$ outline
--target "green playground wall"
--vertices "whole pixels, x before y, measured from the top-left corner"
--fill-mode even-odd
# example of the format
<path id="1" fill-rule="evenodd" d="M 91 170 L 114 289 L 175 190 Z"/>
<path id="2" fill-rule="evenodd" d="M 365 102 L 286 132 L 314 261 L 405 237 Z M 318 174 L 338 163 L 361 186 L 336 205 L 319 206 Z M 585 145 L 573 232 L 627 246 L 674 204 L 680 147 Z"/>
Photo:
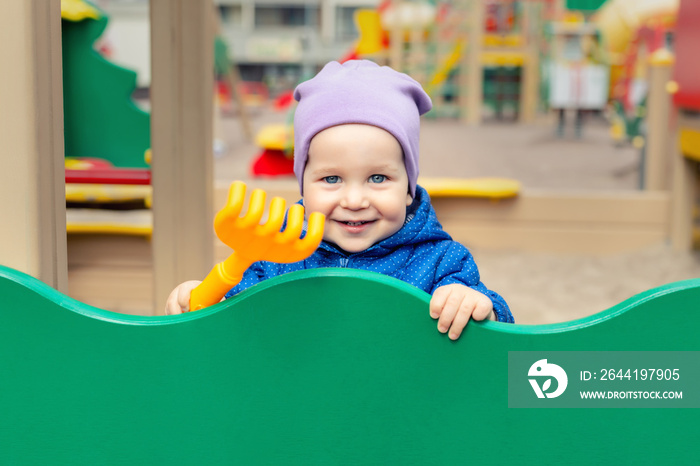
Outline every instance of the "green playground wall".
<path id="1" fill-rule="evenodd" d="M 608 0 L 566 0 L 565 5 L 567 9 L 572 10 L 591 11 L 595 11 L 602 7 Z"/>
<path id="2" fill-rule="evenodd" d="M 159 317 L 121 315 L 82 304 L 21 273 L 0 266 L 0 464 L 418 464 L 697 464 L 698 409 L 516 409 L 508 407 L 508 352 L 517 351 L 700 351 L 698 336 L 700 279 L 676 283 L 643 293 L 599 314 L 567 323 L 536 326 L 513 325 L 491 322 L 470 324 L 456 343 L 438 333 L 428 314 L 429 295 L 395 279 L 367 272 L 337 269 L 303 271 L 271 279 L 223 303 L 196 313 Z"/>
<path id="3" fill-rule="evenodd" d="M 65 157 L 84 157 L 105 159 L 120 168 L 148 168 L 144 155 L 146 150 L 150 148 L 150 114 L 136 106 L 132 98 L 136 85 L 136 72 L 119 66 L 107 60 L 93 48 L 107 26 L 109 20 L 105 12 L 100 11 L 102 16 L 97 20 L 89 18 L 78 21 L 62 20 L 62 49 Z"/>

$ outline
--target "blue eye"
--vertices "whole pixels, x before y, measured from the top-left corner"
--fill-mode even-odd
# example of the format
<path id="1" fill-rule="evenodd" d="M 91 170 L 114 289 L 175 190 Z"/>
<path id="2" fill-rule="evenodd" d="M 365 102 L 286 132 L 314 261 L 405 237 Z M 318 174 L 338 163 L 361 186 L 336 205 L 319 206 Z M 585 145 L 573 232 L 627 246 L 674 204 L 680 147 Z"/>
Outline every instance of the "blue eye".
<path id="1" fill-rule="evenodd" d="M 375 175 L 370 176 L 369 181 L 372 183 L 381 183 L 387 179 L 388 178 L 384 175 L 379 175 L 375 174 Z"/>
<path id="2" fill-rule="evenodd" d="M 335 184 L 339 182 L 340 180 L 341 179 L 337 176 L 328 176 L 323 178 L 324 181 L 330 184 Z"/>

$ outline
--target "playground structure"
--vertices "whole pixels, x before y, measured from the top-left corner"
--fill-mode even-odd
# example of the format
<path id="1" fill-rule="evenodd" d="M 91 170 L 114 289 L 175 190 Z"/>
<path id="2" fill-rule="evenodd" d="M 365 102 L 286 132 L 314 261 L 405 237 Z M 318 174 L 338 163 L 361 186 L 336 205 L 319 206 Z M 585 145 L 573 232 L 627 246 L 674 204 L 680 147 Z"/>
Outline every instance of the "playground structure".
<path id="1" fill-rule="evenodd" d="M 309 270 L 274 278 L 225 302 L 199 312 L 165 317 L 126 316 L 86 306 L 21 273 L 0 266 L 0 334 L 1 408 L 0 433 L 4 437 L 3 461 L 13 464 L 201 464 L 460 464 L 467 458 L 478 464 L 542 464 L 542 449 L 533 448 L 546 432 L 548 461 L 587 465 L 602 459 L 611 463 L 695 464 L 698 448 L 694 440 L 700 399 L 693 389 L 699 381 L 695 328 L 700 322 L 700 313 L 687 312 L 682 325 L 671 319 L 658 319 L 670 309 L 694 309 L 700 297 L 700 280 L 675 283 L 642 294 L 599 314 L 563 324 L 527 326 L 489 322 L 469 324 L 460 340 L 453 343 L 434 329 L 427 312 L 429 295 L 397 280 L 374 273 L 341 269 Z M 601 371 L 620 355 L 634 354 L 642 369 L 675 367 L 681 380 L 584 382 L 580 370 Z M 535 377 L 527 370 L 543 359 L 560 366 L 568 376 L 566 388 L 559 397 L 538 399 L 528 381 L 536 381 L 551 396 L 548 380 L 561 389 L 559 378 Z M 581 390 L 683 392 L 680 399 L 577 400 Z M 582 355 L 578 365 L 562 359 L 567 354 Z M 508 449 L 500 448 L 493 438 L 508 437 Z M 435 448 L 435 431 L 449 447 Z"/>
<path id="2" fill-rule="evenodd" d="M 627 110 L 641 102 L 646 87 L 647 61 L 656 50 L 670 46 L 669 40 L 673 33 L 678 15 L 679 0 L 662 0 L 642 2 L 635 2 L 627 0 L 610 0 L 604 4 L 596 14 L 594 22 L 602 32 L 606 51 L 606 57 L 611 66 L 611 97 L 621 101 Z"/>
<path id="3" fill-rule="evenodd" d="M 150 237 L 152 229 L 152 216 L 150 210 L 152 195 L 151 185 L 150 115 L 136 106 L 131 96 L 135 89 L 136 73 L 113 63 L 97 49 L 109 20 L 108 14 L 83 0 L 61 1 L 62 29 L 63 85 L 65 132 L 67 223 L 67 231 L 72 234 L 89 233 L 110 233 Z M 252 131 L 237 71 L 228 49 L 217 31 L 215 46 L 215 73 L 220 83 L 225 83 L 227 91 L 237 110 L 244 134 L 248 139 L 252 139 Z M 219 121 L 219 107 L 215 105 L 214 124 Z"/>
<path id="4" fill-rule="evenodd" d="M 106 28 L 109 18 L 105 12 L 90 4 L 79 0 L 61 1 L 64 129 L 66 170 L 67 232 L 72 233 L 111 233 L 141 235 L 150 235 L 152 220 L 148 208 L 151 202 L 150 143 L 150 114 L 136 106 L 131 97 L 136 85 L 136 73 L 112 63 L 95 50 L 96 44 Z M 108 211 L 98 207 L 111 207 Z M 115 206 L 122 210 L 115 211 Z"/>
<path id="5" fill-rule="evenodd" d="M 162 126 L 153 135 L 163 137 L 160 150 L 153 144 L 155 153 L 172 155 L 175 159 L 160 165 L 163 172 L 159 177 L 154 171 L 153 182 L 166 184 L 166 193 L 154 194 L 153 214 L 156 224 L 152 241 L 143 237 L 125 238 L 116 236 L 73 235 L 68 239 L 76 271 L 84 278 L 74 280 L 72 295 L 104 307 L 149 314 L 160 308 L 167 294 L 175 284 L 195 276 L 205 276 L 215 262 L 226 258 L 228 252 L 203 225 L 211 224 L 214 206 L 223 206 L 227 186 L 214 186 L 213 181 L 206 182 L 207 158 L 200 155 L 212 149 L 210 143 L 204 144 L 210 137 L 203 114 L 212 109 L 191 95 L 211 100 L 211 95 L 193 76 L 181 82 L 183 65 L 199 79 L 209 79 L 194 72 L 210 65 L 201 64 L 207 55 L 199 50 L 197 55 L 177 58 L 182 51 L 170 43 L 154 41 L 153 47 L 163 48 L 163 54 L 155 54 L 156 64 L 166 65 L 162 83 L 153 86 L 153 109 L 162 108 L 158 121 Z M 651 187 L 646 191 L 611 194 L 522 191 L 518 185 L 492 197 L 502 199 L 497 203 L 478 197 L 460 180 L 451 183 L 447 193 L 440 198 L 427 181 L 421 180 L 435 197 L 434 203 L 444 227 L 459 241 L 479 247 L 534 251 L 590 253 L 604 254 L 632 250 L 674 238 L 674 245 L 681 249 L 688 248 L 692 233 L 675 235 L 677 226 L 686 221 L 686 232 L 692 230 L 692 177 L 688 176 L 689 183 L 680 186 L 678 196 L 671 191 L 670 184 L 660 188 Z M 50 233 L 60 222 L 61 206 L 52 204 L 51 210 L 35 214 L 44 221 L 54 220 L 49 227 L 33 228 L 27 239 L 39 232 Z M 255 183 L 293 203 L 298 199 L 295 185 L 270 185 Z M 135 264 L 139 271 L 128 276 L 101 272 L 123 263 Z M 158 279 L 174 274 L 177 269 L 183 278 L 173 279 L 158 291 L 149 285 L 154 270 Z M 192 218 L 206 216 L 209 210 L 201 206 L 211 206 L 211 219 L 181 223 L 182 209 L 192 209 Z M 693 153 L 693 132 L 685 129 L 682 145 L 684 153 Z M 185 84 L 195 86 L 186 99 L 176 86 Z M 129 303 L 135 300 L 150 301 L 156 304 L 139 306 L 137 312 Z M 17 185 L 18 177 L 8 183 L 17 193 L 30 188 Z M 196 30 L 206 22 L 200 12 L 193 17 L 202 23 L 188 26 Z M 191 119 L 195 102 L 202 106 L 195 121 Z M 648 159 L 649 173 L 658 173 L 651 167 L 656 159 L 650 152 Z M 11 248 L 6 264 L 13 265 L 12 256 L 21 248 Z M 668 150 L 662 150 L 661 158 L 669 166 Z M 22 257 L 16 268 L 23 270 L 36 270 L 22 264 Z M 135 291 L 127 296 L 120 289 L 126 286 Z M 164 14 L 157 19 L 180 23 Z M 187 111 L 174 109 L 187 100 Z M 48 253 L 45 257 L 60 258 L 62 253 Z M 666 147 L 673 142 L 666 132 L 665 141 Z M 190 264 L 202 262 L 200 271 Z M 92 301 L 98 295 L 103 295 L 106 299 Z M 162 274 L 160 261 L 167 264 Z M 662 85 L 653 87 L 665 90 L 665 81 Z M 192 246 L 199 249 L 196 253 L 189 251 Z M 686 199 L 681 206 L 675 199 Z M 56 238 L 66 229 L 59 228 Z M 55 111 L 41 114 L 57 115 Z M 168 252 L 158 251 L 159 246 Z"/>
<path id="6" fill-rule="evenodd" d="M 293 125 L 288 121 L 280 124 L 269 124 L 257 132 L 255 140 L 257 146 L 261 148 L 260 154 L 252 161 L 250 169 L 251 175 L 255 177 L 264 177 L 293 176 L 293 148 L 294 144 L 293 135 Z M 287 115 L 294 116 L 291 112 Z"/>
<path id="7" fill-rule="evenodd" d="M 95 7 L 84 2 L 72 1 L 65 5 L 76 5 L 76 9 L 62 8 L 62 34 L 63 95 L 65 130 L 65 156 L 73 158 L 98 157 L 117 168 L 148 168 L 144 153 L 150 148 L 150 118 L 148 113 L 138 108 L 130 97 L 136 86 L 136 73 L 111 63 L 94 50 L 93 45 L 107 27 L 108 17 Z M 103 92 L 106 87 L 111 92 Z M 94 85 L 99 82 L 103 87 Z"/>
<path id="8" fill-rule="evenodd" d="M 584 37 L 587 66 L 579 80 L 589 81 L 599 87 L 610 85 L 609 97 L 622 105 L 618 116 L 629 119 L 639 105 L 643 113 L 648 56 L 666 46 L 675 27 L 679 0 L 664 0 L 641 2 L 630 0 L 616 0 L 585 2 L 565 2 L 575 8 L 584 8 L 586 14 L 577 11 L 578 24 L 564 21 L 563 2 L 533 0 L 515 1 L 465 1 L 429 7 L 429 4 L 408 4 L 401 2 L 384 2 L 375 10 L 358 11 L 357 18 L 360 39 L 352 55 L 374 59 L 406 72 L 420 81 L 433 97 L 435 108 L 431 115 L 458 117 L 473 124 L 481 121 L 483 104 L 491 106 L 498 117 L 506 107 L 522 122 L 532 121 L 538 110 L 549 106 L 557 85 L 571 80 L 556 78 L 563 58 L 561 47 L 549 35 L 553 31 L 561 37 L 571 37 L 570 46 L 579 41 L 574 36 Z M 630 140 L 637 136 L 638 124 L 625 127 L 617 126 L 615 136 L 619 140 L 628 135 Z M 587 102 L 586 107 L 601 110 L 605 105 L 606 95 L 595 91 L 595 102 Z M 482 89 L 481 93 L 469 93 L 469 89 Z M 561 102 L 555 101 L 553 108 L 562 108 Z M 594 69 L 596 77 L 589 76 Z"/>
<path id="9" fill-rule="evenodd" d="M 674 32 L 674 53 L 670 52 L 666 47 L 661 47 L 649 55 L 647 62 L 648 112 L 646 136 L 641 167 L 641 187 L 648 191 L 666 192 L 670 194 L 669 229 L 670 240 L 676 249 L 683 250 L 700 245 L 700 235 L 696 224 L 698 220 L 697 210 L 700 181 L 698 177 L 698 162 L 700 158 L 700 121 L 696 113 L 700 110 L 700 87 L 696 84 L 700 68 L 696 64 L 694 48 L 699 36 L 695 26 L 700 18 L 700 3 L 683 1 L 678 6 Z"/>
<path id="10" fill-rule="evenodd" d="M 698 218 L 697 210 L 700 181 L 700 116 L 700 88 L 697 77 L 700 72 L 700 67 L 694 57 L 696 53 L 696 45 L 700 36 L 697 25 L 700 20 L 700 3 L 683 1 L 680 5 L 675 43 L 675 65 L 673 69 L 673 82 L 667 83 L 667 91 L 673 94 L 673 103 L 671 118 L 670 135 L 672 147 L 670 170 L 658 170 L 667 177 L 661 179 L 668 183 L 668 172 L 671 172 L 670 188 L 673 194 L 672 240 L 682 249 L 700 243 L 700 237 L 696 225 Z"/>
<path id="11" fill-rule="evenodd" d="M 628 141 L 641 150 L 644 146 L 646 136 L 643 129 L 643 124 L 647 114 L 647 96 L 650 90 L 650 72 L 649 62 L 653 54 L 659 50 L 672 48 L 672 44 L 676 26 L 679 2 L 675 0 L 660 0 L 652 2 L 634 2 L 626 0 L 612 0 L 605 3 L 597 13 L 594 22 L 601 31 L 604 38 L 606 58 L 610 65 L 611 74 L 610 89 L 610 96 L 613 112 L 611 134 L 614 140 L 620 142 Z"/>
<path id="12" fill-rule="evenodd" d="M 554 1 L 488 1 L 465 0 L 452 3 L 440 3 L 437 8 L 418 3 L 385 2 L 374 12 L 362 12 L 357 16 L 358 28 L 361 34 L 357 48 L 357 55 L 385 63 L 412 76 L 422 84 L 433 100 L 434 108 L 428 116 L 456 117 L 471 124 L 477 124 L 483 119 L 482 108 L 486 103 L 499 119 L 506 110 L 522 122 L 532 122 L 539 105 L 537 94 L 541 56 L 539 51 L 544 41 L 544 24 L 555 15 Z"/>

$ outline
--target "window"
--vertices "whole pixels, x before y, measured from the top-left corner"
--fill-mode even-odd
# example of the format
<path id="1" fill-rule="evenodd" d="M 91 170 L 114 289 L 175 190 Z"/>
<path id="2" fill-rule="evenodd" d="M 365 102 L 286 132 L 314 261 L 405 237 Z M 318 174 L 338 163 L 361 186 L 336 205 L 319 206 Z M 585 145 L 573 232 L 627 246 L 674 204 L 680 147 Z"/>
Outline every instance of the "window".
<path id="1" fill-rule="evenodd" d="M 229 25 L 235 27 L 242 27 L 242 9 L 241 5 L 220 5 L 219 8 L 221 20 L 223 24 Z"/>
<path id="2" fill-rule="evenodd" d="M 265 6 L 255 6 L 255 27 L 302 27 L 304 26 L 319 27 L 319 8 L 314 6 L 275 6 L 265 5 Z"/>
<path id="3" fill-rule="evenodd" d="M 347 40 L 352 40 L 357 38 L 359 34 L 356 27 L 354 18 L 355 12 L 360 8 L 353 6 L 349 7 L 341 6 L 336 8 L 336 40 L 342 41 Z"/>

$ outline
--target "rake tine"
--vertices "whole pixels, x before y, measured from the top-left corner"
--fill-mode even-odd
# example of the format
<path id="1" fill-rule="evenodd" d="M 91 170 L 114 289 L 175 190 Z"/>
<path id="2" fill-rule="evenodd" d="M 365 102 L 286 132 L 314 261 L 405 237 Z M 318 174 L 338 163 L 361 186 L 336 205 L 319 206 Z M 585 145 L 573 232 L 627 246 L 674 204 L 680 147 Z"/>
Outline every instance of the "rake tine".
<path id="1" fill-rule="evenodd" d="M 282 197 L 274 197 L 271 202 L 267 221 L 262 225 L 259 226 L 257 232 L 262 235 L 266 236 L 277 233 L 279 232 L 284 221 L 284 215 L 286 207 L 286 202 Z"/>
<path id="2" fill-rule="evenodd" d="M 244 204 L 246 189 L 245 183 L 238 181 L 231 183 L 229 191 L 226 206 L 215 215 L 214 227 L 218 237 L 220 231 L 225 231 L 233 227 L 238 218 Z"/>
<path id="3" fill-rule="evenodd" d="M 321 242 L 324 232 L 325 216 L 318 212 L 314 212 L 309 215 L 306 236 L 293 245 L 295 252 L 301 253 L 315 250 Z"/>
<path id="4" fill-rule="evenodd" d="M 258 225 L 264 213 L 266 194 L 264 190 L 260 189 L 255 189 L 251 195 L 248 210 L 244 216 L 238 220 L 238 226 L 241 228 L 250 228 Z"/>
<path id="5" fill-rule="evenodd" d="M 304 212 L 303 206 L 296 204 L 289 208 L 287 219 L 287 224 L 285 230 L 276 237 L 276 244 L 286 244 L 298 240 L 303 228 Z"/>

